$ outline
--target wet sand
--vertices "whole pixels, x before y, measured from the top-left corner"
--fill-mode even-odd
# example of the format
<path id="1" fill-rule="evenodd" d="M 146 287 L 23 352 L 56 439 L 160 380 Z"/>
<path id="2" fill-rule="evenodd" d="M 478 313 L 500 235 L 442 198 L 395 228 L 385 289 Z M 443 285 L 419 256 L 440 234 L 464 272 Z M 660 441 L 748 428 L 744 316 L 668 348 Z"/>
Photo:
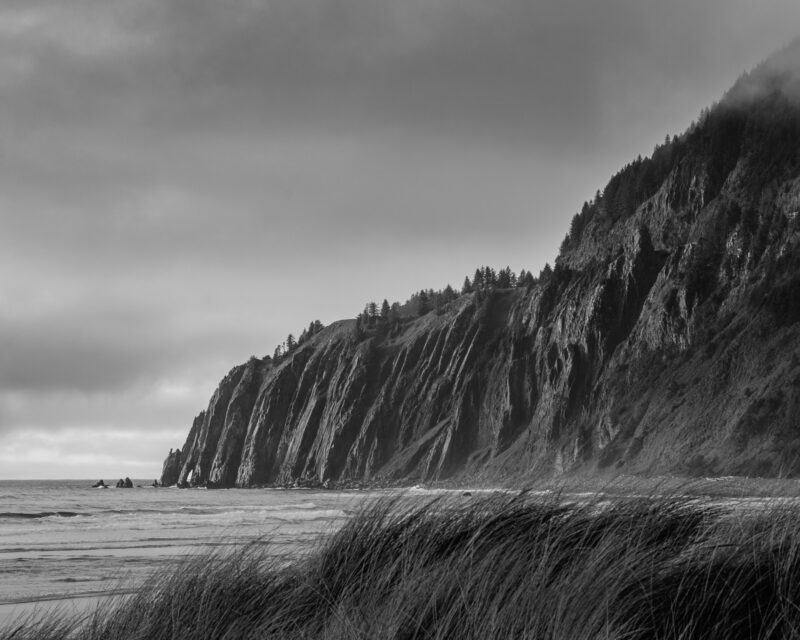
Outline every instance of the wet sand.
<path id="1" fill-rule="evenodd" d="M 107 599 L 124 596 L 124 594 L 109 594 L 100 593 L 92 595 L 83 595 L 72 597 L 48 598 L 31 601 L 12 602 L 0 604 L 0 631 L 12 623 L 19 624 L 30 618 L 40 618 L 43 614 L 56 613 L 61 617 L 79 615 L 87 615 L 94 611 L 98 604 Z"/>

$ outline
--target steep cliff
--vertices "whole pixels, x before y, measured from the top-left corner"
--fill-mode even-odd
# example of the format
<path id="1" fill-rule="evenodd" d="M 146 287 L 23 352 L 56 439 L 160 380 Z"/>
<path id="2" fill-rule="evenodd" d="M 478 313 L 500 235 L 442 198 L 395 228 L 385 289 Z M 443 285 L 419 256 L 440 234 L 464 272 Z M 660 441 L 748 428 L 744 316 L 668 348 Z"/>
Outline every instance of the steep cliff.
<path id="1" fill-rule="evenodd" d="M 460 296 L 440 311 L 403 320 L 398 327 L 378 326 L 359 336 L 351 321 L 340 321 L 322 330 L 279 361 L 254 359 L 234 369 L 223 379 L 205 411 L 196 418 L 183 448 L 165 462 L 165 484 L 176 478 L 166 470 L 178 466 L 177 482 L 213 486 L 246 486 L 286 482 L 389 478 L 410 481 L 453 477 L 518 478 L 564 473 L 572 470 L 776 475 L 800 473 L 800 72 L 800 46 L 796 42 L 745 77 L 689 130 L 623 169 L 574 221 L 553 272 L 529 288 L 485 290 Z"/>

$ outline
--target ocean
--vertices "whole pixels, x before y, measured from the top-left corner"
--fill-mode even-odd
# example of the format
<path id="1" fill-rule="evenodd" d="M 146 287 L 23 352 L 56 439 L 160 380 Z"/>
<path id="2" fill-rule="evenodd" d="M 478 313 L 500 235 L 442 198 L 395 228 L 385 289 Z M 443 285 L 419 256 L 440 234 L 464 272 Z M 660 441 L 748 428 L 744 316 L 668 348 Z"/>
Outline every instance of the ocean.
<path id="1" fill-rule="evenodd" d="M 94 480 L 0 481 L 0 625 L 38 608 L 57 606 L 68 609 L 93 606 L 100 598 L 132 591 L 156 569 L 162 569 L 188 555 L 259 539 L 267 539 L 277 555 L 296 557 L 312 548 L 321 535 L 335 530 L 366 499 L 379 496 L 382 492 L 257 489 L 222 490 L 155 488 L 148 485 L 152 481 L 134 480 L 134 489 L 93 488 Z"/>

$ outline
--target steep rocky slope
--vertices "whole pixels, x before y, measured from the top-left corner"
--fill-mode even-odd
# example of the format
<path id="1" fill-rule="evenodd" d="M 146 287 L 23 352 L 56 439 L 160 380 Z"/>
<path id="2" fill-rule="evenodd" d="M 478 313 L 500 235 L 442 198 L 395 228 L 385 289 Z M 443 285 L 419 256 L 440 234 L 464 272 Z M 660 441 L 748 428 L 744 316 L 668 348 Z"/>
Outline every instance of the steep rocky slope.
<path id="1" fill-rule="evenodd" d="M 553 272 L 530 288 L 489 290 L 463 295 L 439 312 L 404 320 L 399 328 L 378 327 L 358 337 L 350 320 L 333 323 L 279 361 L 254 359 L 230 371 L 193 424 L 184 446 L 166 459 L 162 481 L 213 486 L 245 486 L 296 481 L 401 479 L 409 482 L 452 477 L 521 478 L 577 471 L 590 472 L 788 475 L 800 473 L 800 77 L 800 46 L 796 42 L 745 77 L 689 130 L 622 170 L 574 221 Z"/>

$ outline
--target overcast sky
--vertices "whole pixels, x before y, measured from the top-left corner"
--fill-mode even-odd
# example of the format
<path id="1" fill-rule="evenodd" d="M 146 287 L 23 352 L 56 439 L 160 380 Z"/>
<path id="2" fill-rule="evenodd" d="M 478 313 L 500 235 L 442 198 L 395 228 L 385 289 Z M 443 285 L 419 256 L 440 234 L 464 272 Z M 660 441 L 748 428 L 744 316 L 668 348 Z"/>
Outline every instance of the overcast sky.
<path id="1" fill-rule="evenodd" d="M 262 356 L 316 318 L 325 323 L 357 314 L 368 300 L 403 300 L 418 288 L 457 285 L 480 264 L 537 270 L 553 258 L 572 216 L 619 167 L 685 126 L 748 69 L 799 33 L 800 5 L 796 0 L 123 0 L 2 0 L 0 15 L 0 478 L 155 478 L 168 448 L 182 445 L 192 421 L 226 371 L 252 354 Z"/>

